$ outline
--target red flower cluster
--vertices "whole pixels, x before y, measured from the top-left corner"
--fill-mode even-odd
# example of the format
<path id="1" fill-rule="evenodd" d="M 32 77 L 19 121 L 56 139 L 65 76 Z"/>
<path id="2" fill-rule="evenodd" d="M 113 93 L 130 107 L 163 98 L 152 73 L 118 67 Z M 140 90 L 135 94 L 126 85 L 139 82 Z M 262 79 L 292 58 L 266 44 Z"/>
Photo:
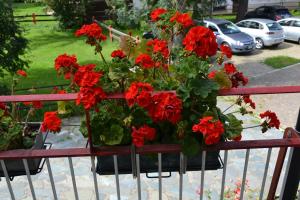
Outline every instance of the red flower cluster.
<path id="1" fill-rule="evenodd" d="M 75 32 L 75 36 L 79 37 L 82 36 L 86 36 L 90 39 L 95 39 L 101 41 L 102 41 L 106 40 L 106 36 L 102 34 L 102 30 L 100 26 L 96 23 L 93 23 L 89 25 L 83 25 L 80 29 Z"/>
<path id="2" fill-rule="evenodd" d="M 155 39 L 153 40 L 151 40 L 147 42 L 147 46 L 149 46 L 153 47 L 153 53 L 161 53 L 162 56 L 167 59 L 169 56 L 169 52 L 168 45 L 167 41 L 163 40 Z"/>
<path id="3" fill-rule="evenodd" d="M 225 55 L 227 58 L 231 58 L 232 56 L 232 51 L 230 47 L 226 45 L 222 45 L 221 44 L 220 49 L 223 55 Z"/>
<path id="4" fill-rule="evenodd" d="M 209 80 L 210 79 L 214 79 L 216 75 L 217 71 L 215 70 L 211 71 L 208 75 Z"/>
<path id="5" fill-rule="evenodd" d="M 23 102 L 23 104 L 27 106 L 31 106 L 36 109 L 41 109 L 43 106 L 41 101 L 34 101 L 32 102 Z"/>
<path id="6" fill-rule="evenodd" d="M 111 57 L 116 58 L 117 57 L 121 59 L 126 57 L 125 53 L 121 50 L 116 50 L 111 53 Z"/>
<path id="7" fill-rule="evenodd" d="M 42 124 L 41 130 L 44 132 L 48 131 L 46 130 L 53 132 L 59 132 L 61 128 L 61 119 L 57 116 L 57 112 L 45 112 L 44 115 L 44 120 Z"/>
<path id="8" fill-rule="evenodd" d="M 6 105 L 4 103 L 0 102 L 0 109 L 2 110 L 6 110 Z"/>
<path id="9" fill-rule="evenodd" d="M 220 141 L 221 137 L 221 136 L 224 132 L 224 128 L 222 123 L 218 120 L 214 120 L 212 116 L 208 116 L 206 117 L 202 117 L 204 118 L 200 119 L 198 124 L 196 124 L 192 127 L 192 131 L 202 133 L 204 138 L 205 144 L 209 145 L 218 143 Z"/>
<path id="10" fill-rule="evenodd" d="M 23 70 L 17 70 L 17 74 L 24 77 L 27 77 L 27 73 Z"/>
<path id="11" fill-rule="evenodd" d="M 243 95 L 242 98 L 245 104 L 249 104 L 251 108 L 252 107 L 254 110 L 256 107 L 255 102 L 253 102 L 253 101 L 250 97 L 250 95 Z"/>
<path id="12" fill-rule="evenodd" d="M 232 87 L 235 88 L 237 88 L 241 83 L 244 87 L 248 82 L 248 78 L 244 76 L 242 72 L 237 72 L 233 74 L 230 78 L 230 79 L 232 83 Z"/>
<path id="13" fill-rule="evenodd" d="M 70 79 L 72 73 L 73 75 L 79 66 L 77 63 L 77 59 L 75 55 L 71 55 L 64 54 L 60 55 L 55 59 L 55 68 L 59 75 L 60 73 L 64 74 L 65 79 Z"/>
<path id="14" fill-rule="evenodd" d="M 78 105 L 81 103 L 82 103 L 85 109 L 88 110 L 94 106 L 103 99 L 107 98 L 106 97 L 106 95 L 101 87 L 81 87 L 76 100 L 76 104 Z"/>
<path id="15" fill-rule="evenodd" d="M 93 71 L 96 65 L 94 64 L 90 64 L 83 66 L 79 67 L 77 72 L 76 72 L 74 77 L 74 81 L 78 86 L 83 87 L 92 87 L 96 85 L 99 81 L 103 74 L 102 72 L 97 72 Z"/>
<path id="16" fill-rule="evenodd" d="M 230 63 L 226 63 L 224 66 L 224 70 L 226 74 L 230 75 L 231 74 L 235 74 L 233 73 L 237 72 L 237 70 L 235 66 L 233 65 L 235 64 Z"/>
<path id="17" fill-rule="evenodd" d="M 279 129 L 280 123 L 280 122 L 277 116 L 274 112 L 269 111 L 265 111 L 267 112 L 262 113 L 259 115 L 261 119 L 266 118 L 264 122 L 261 124 L 262 128 L 262 132 L 266 132 L 269 128 L 275 127 L 275 128 Z"/>
<path id="18" fill-rule="evenodd" d="M 156 131 L 155 129 L 150 127 L 146 125 L 143 125 L 143 126 L 138 129 L 137 129 L 133 127 L 132 132 L 132 140 L 133 144 L 137 147 L 140 147 L 144 145 L 144 142 L 145 140 L 152 141 L 154 140 L 156 135 Z"/>
<path id="19" fill-rule="evenodd" d="M 129 88 L 126 92 L 125 94 L 125 98 L 129 107 L 131 107 L 136 103 L 140 106 L 144 108 L 147 108 L 151 103 L 151 92 L 153 91 L 153 87 L 150 84 L 146 83 L 139 82 L 135 82 L 131 84 Z"/>
<path id="20" fill-rule="evenodd" d="M 152 23 L 153 22 L 155 22 L 161 19 L 160 16 L 161 15 L 167 12 L 167 10 L 163 8 L 158 8 L 154 10 L 153 10 L 150 15 Z"/>
<path id="21" fill-rule="evenodd" d="M 152 105 L 148 108 L 148 112 L 150 116 L 154 122 L 163 121 L 169 121 L 174 124 L 176 124 L 181 118 L 182 104 L 182 100 L 177 97 L 175 93 L 169 92 L 164 92 L 153 95 L 152 100 Z"/>
<path id="22" fill-rule="evenodd" d="M 186 28 L 193 25 L 194 24 L 192 19 L 189 14 L 185 13 L 181 13 L 177 11 L 170 19 L 170 22 L 174 22 L 175 21 L 180 24 L 185 28 Z"/>
<path id="23" fill-rule="evenodd" d="M 135 60 L 135 64 L 136 64 L 142 67 L 143 68 L 147 69 L 151 68 L 155 66 L 155 62 L 152 60 L 151 56 L 150 56 L 147 54 L 140 54 Z"/>
<path id="24" fill-rule="evenodd" d="M 185 46 L 185 50 L 192 52 L 195 52 L 197 56 L 205 58 L 208 56 L 212 56 L 216 54 L 218 47 L 217 43 L 216 42 L 216 38 L 213 32 L 209 29 L 205 27 L 201 26 L 197 26 L 192 28 L 191 28 L 183 40 L 183 45 Z"/>

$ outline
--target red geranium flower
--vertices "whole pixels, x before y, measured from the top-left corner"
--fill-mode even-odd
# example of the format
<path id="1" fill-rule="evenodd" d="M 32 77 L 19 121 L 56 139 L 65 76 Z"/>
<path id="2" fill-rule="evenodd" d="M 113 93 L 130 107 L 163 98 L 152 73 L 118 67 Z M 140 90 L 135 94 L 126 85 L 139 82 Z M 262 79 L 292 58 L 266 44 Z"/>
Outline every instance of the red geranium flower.
<path id="1" fill-rule="evenodd" d="M 208 75 L 209 80 L 210 79 L 214 79 L 216 75 L 217 71 L 215 70 L 211 71 Z"/>
<path id="2" fill-rule="evenodd" d="M 60 73 L 64 74 L 66 80 L 71 78 L 71 74 L 74 74 L 79 66 L 77 63 L 77 59 L 75 55 L 73 55 L 61 54 L 63 55 L 59 55 L 55 60 L 55 68 L 59 75 Z"/>
<path id="3" fill-rule="evenodd" d="M 83 66 L 79 67 L 77 72 L 76 72 L 74 77 L 74 81 L 78 86 L 83 87 L 92 87 L 96 85 L 99 81 L 103 74 L 102 72 L 96 72 L 92 71 L 95 67 L 97 65 L 91 64 L 90 64 Z"/>
<path id="4" fill-rule="evenodd" d="M 17 70 L 17 74 L 24 77 L 27 77 L 27 73 L 23 70 Z"/>
<path id="5" fill-rule="evenodd" d="M 185 46 L 185 50 L 192 52 L 195 52 L 197 56 L 205 58 L 208 56 L 212 56 L 216 54 L 218 46 L 216 42 L 216 38 L 213 32 L 209 29 L 205 27 L 201 26 L 198 26 L 191 28 L 183 40 L 183 45 Z"/>
<path id="6" fill-rule="evenodd" d="M 221 44 L 220 49 L 223 55 L 225 55 L 227 58 L 231 58 L 232 56 L 232 51 L 230 47 L 226 45 L 222 45 Z"/>
<path id="7" fill-rule="evenodd" d="M 280 123 L 280 122 L 277 116 L 274 112 L 269 111 L 265 111 L 267 112 L 262 113 L 259 115 L 261 119 L 264 119 L 265 117 L 265 121 L 261 124 L 262 128 L 262 132 L 264 133 L 265 132 L 269 129 L 273 127 L 277 128 L 278 129 L 279 129 Z"/>
<path id="8" fill-rule="evenodd" d="M 233 74 L 230 78 L 230 79 L 232 83 L 232 88 L 237 88 L 241 83 L 244 87 L 248 82 L 248 78 L 244 76 L 242 72 L 237 72 Z"/>
<path id="9" fill-rule="evenodd" d="M 224 66 L 224 71 L 228 74 L 235 74 L 233 73 L 237 72 L 237 70 L 235 66 L 233 65 L 235 64 L 230 63 L 226 63 Z"/>
<path id="10" fill-rule="evenodd" d="M 204 140 L 207 145 L 215 144 L 219 142 L 221 138 L 221 136 L 224 132 L 224 128 L 222 123 L 218 120 L 214 120 L 212 116 L 208 116 L 201 119 L 200 119 L 198 124 L 196 124 L 192 127 L 192 131 L 198 133 L 196 132 L 203 134 Z"/>
<path id="11" fill-rule="evenodd" d="M 117 57 L 121 59 L 126 57 L 125 53 L 121 50 L 116 50 L 111 53 L 111 57 L 116 58 Z"/>
<path id="12" fill-rule="evenodd" d="M 41 130 L 44 132 L 48 131 L 46 130 L 53 132 L 59 132 L 61 129 L 61 119 L 57 116 L 57 112 L 45 112 L 44 115 L 44 120 L 42 124 Z"/>
<path id="13" fill-rule="evenodd" d="M 189 14 L 185 13 L 181 13 L 177 11 L 170 19 L 170 22 L 174 22 L 175 21 L 180 24 L 185 28 L 186 28 L 193 25 L 194 24 L 192 19 Z"/>
<path id="14" fill-rule="evenodd" d="M 152 46 L 153 48 L 153 53 L 161 53 L 162 56 L 167 59 L 169 56 L 169 52 L 168 45 L 167 41 L 163 40 L 156 39 L 152 40 L 151 40 L 147 42 L 148 47 L 149 46 Z"/>
<path id="15" fill-rule="evenodd" d="M 150 56 L 147 54 L 141 54 L 136 58 L 135 63 L 136 64 L 146 69 L 147 69 L 151 68 L 155 66 L 155 62 L 152 60 L 151 56 Z"/>
<path id="16" fill-rule="evenodd" d="M 182 100 L 177 97 L 175 93 L 169 92 L 164 92 L 153 95 L 152 100 L 152 105 L 147 108 L 150 116 L 154 122 L 165 121 L 169 121 L 174 124 L 176 124 L 181 118 L 182 104 Z"/>
<path id="17" fill-rule="evenodd" d="M 78 105 L 81 103 L 82 103 L 85 109 L 88 110 L 94 106 L 103 99 L 107 98 L 106 97 L 106 95 L 101 87 L 81 87 L 76 100 L 76 104 Z"/>
<path id="18" fill-rule="evenodd" d="M 2 110 L 6 110 L 6 105 L 4 103 L 0 102 L 0 109 Z"/>
<path id="19" fill-rule="evenodd" d="M 31 106 L 32 104 L 33 108 L 37 109 L 41 109 L 43 106 L 41 101 L 35 101 L 31 102 L 23 102 L 23 104 L 27 106 Z"/>
<path id="20" fill-rule="evenodd" d="M 153 87 L 150 84 L 146 83 L 138 82 L 133 82 L 125 93 L 125 98 L 129 107 L 131 107 L 136 103 L 140 106 L 144 108 L 148 107 L 151 103 L 151 92 L 153 91 Z"/>
<path id="21" fill-rule="evenodd" d="M 243 95 L 242 98 L 245 104 L 249 104 L 251 108 L 252 107 L 254 110 L 256 106 L 255 103 L 256 102 L 252 102 L 254 101 L 250 98 L 250 95 Z"/>
<path id="22" fill-rule="evenodd" d="M 80 29 L 75 32 L 75 36 L 79 37 L 82 36 L 86 36 L 90 39 L 95 39 L 99 41 L 103 41 L 106 40 L 106 36 L 102 34 L 102 30 L 100 26 L 96 23 L 94 23 L 87 25 L 83 25 Z M 88 40 L 87 43 L 89 43 Z"/>
<path id="23" fill-rule="evenodd" d="M 133 126 L 132 132 L 132 136 L 133 140 L 132 140 L 135 145 L 135 146 L 140 147 L 144 145 L 144 140 L 152 141 L 154 140 L 156 135 L 156 131 L 155 129 L 150 127 L 147 125 L 143 125 L 143 126 L 138 129 L 137 129 L 134 127 Z"/>
<path id="24" fill-rule="evenodd" d="M 167 10 L 163 8 L 158 8 L 154 10 L 153 10 L 150 15 L 151 19 L 151 21 L 155 22 L 161 19 L 160 16 L 161 15 L 167 12 Z"/>

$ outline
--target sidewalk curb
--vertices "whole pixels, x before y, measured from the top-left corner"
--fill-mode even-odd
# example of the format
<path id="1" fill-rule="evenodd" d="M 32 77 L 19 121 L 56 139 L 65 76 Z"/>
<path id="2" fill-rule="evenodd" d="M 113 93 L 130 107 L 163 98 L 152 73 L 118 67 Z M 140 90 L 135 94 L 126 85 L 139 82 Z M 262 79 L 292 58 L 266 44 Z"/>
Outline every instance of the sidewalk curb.
<path id="1" fill-rule="evenodd" d="M 270 74 L 281 71 L 285 70 L 298 66 L 300 67 L 300 62 L 292 65 L 290 65 L 280 69 L 276 69 L 265 73 L 263 74 L 261 74 L 254 76 L 248 78 L 256 78 Z"/>

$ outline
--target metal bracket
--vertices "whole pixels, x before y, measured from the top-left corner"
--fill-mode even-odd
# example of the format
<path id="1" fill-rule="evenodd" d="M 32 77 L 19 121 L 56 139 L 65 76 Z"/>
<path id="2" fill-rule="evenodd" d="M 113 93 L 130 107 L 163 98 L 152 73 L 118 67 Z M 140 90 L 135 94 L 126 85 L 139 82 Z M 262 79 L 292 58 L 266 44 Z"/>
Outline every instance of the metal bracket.
<path id="1" fill-rule="evenodd" d="M 137 178 L 137 173 L 136 158 L 136 148 L 132 143 L 131 148 L 131 160 L 132 172 L 133 178 Z"/>

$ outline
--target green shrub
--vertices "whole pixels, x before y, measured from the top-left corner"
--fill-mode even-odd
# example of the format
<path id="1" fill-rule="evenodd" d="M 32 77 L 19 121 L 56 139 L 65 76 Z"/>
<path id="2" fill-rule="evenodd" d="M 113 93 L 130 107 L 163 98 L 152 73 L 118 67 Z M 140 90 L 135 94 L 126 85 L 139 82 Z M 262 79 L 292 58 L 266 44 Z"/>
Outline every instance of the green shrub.
<path id="1" fill-rule="evenodd" d="M 92 0 L 45 0 L 45 1 L 49 6 L 50 8 L 54 10 L 56 16 L 60 22 L 61 29 L 62 28 L 66 28 L 64 29 L 73 28 L 77 28 L 83 24 L 87 21 L 86 15 L 86 11 L 89 3 Z"/>

